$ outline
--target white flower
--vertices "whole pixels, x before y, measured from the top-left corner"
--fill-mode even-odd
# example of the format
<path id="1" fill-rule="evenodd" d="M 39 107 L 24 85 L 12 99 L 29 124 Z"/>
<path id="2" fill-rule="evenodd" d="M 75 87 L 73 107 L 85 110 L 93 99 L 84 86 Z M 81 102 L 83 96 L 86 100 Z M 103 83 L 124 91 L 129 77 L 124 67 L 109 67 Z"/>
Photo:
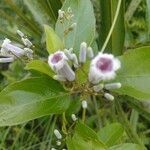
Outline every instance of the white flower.
<path id="1" fill-rule="evenodd" d="M 2 55 L 5 56 L 10 56 L 14 55 L 18 57 L 22 56 L 23 54 L 24 56 L 25 51 L 22 49 L 10 43 L 12 42 L 8 39 L 5 39 L 2 45 L 1 52 Z"/>
<path id="2" fill-rule="evenodd" d="M 94 84 L 98 84 L 101 80 L 110 80 L 115 78 L 116 74 L 115 72 L 119 69 L 121 65 L 119 60 L 112 55 L 111 54 L 107 54 L 99 53 L 92 61 L 90 66 L 89 77 L 89 81 Z"/>
<path id="3" fill-rule="evenodd" d="M 50 55 L 48 59 L 48 62 L 50 66 L 52 69 L 53 70 L 59 75 L 60 75 L 65 78 L 69 81 L 71 81 L 75 80 L 75 74 L 74 72 L 69 65 L 67 61 L 68 59 L 64 53 L 65 52 L 59 51 L 55 52 L 55 53 Z"/>
<path id="4" fill-rule="evenodd" d="M 55 53 L 50 55 L 48 58 L 48 62 L 50 66 L 52 69 L 52 70 L 57 71 L 61 69 L 64 65 L 64 64 L 68 59 L 64 53 L 65 52 L 59 51 L 55 52 Z"/>

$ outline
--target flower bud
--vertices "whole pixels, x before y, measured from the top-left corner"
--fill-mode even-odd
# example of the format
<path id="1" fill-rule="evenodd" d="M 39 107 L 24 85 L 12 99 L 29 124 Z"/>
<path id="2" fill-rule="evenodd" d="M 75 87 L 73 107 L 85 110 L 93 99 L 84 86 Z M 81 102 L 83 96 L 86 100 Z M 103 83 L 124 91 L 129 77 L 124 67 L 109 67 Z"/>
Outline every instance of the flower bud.
<path id="1" fill-rule="evenodd" d="M 28 48 L 32 46 L 33 45 L 31 41 L 29 39 L 25 38 L 21 37 L 23 38 L 21 38 L 23 43 L 24 43 L 24 45 L 28 47 Z"/>
<path id="2" fill-rule="evenodd" d="M 105 86 L 105 89 L 109 90 L 113 89 L 117 89 L 121 88 L 121 83 L 111 83 L 109 84 L 105 84 L 104 88 Z"/>
<path id="3" fill-rule="evenodd" d="M 60 19 L 64 18 L 64 16 L 65 12 L 61 10 L 58 10 L 58 18 Z"/>
<path id="4" fill-rule="evenodd" d="M 76 54 L 72 54 L 72 60 L 75 68 L 78 68 L 79 67 L 78 60 Z"/>
<path id="5" fill-rule="evenodd" d="M 87 101 L 83 100 L 82 103 L 82 108 L 85 109 L 87 108 Z"/>
<path id="6" fill-rule="evenodd" d="M 73 23 L 69 28 L 71 30 L 73 30 L 77 25 L 77 23 Z"/>
<path id="7" fill-rule="evenodd" d="M 114 100 L 114 96 L 108 93 L 105 93 L 104 96 L 107 100 L 113 101 Z"/>
<path id="8" fill-rule="evenodd" d="M 103 84 L 99 84 L 94 86 L 93 85 L 93 89 L 96 93 L 97 92 L 101 91 L 104 87 L 104 85 Z"/>
<path id="9" fill-rule="evenodd" d="M 61 145 L 61 141 L 57 140 L 59 141 L 56 141 L 56 145 L 59 146 Z"/>
<path id="10" fill-rule="evenodd" d="M 78 119 L 77 118 L 75 114 L 72 114 L 71 117 L 74 122 Z"/>
<path id="11" fill-rule="evenodd" d="M 19 30 L 17 30 L 17 34 L 21 37 L 24 37 L 24 33 Z"/>
<path id="12" fill-rule="evenodd" d="M 72 60 L 72 54 L 69 50 L 65 49 L 64 52 L 68 59 L 71 60 Z"/>
<path id="13" fill-rule="evenodd" d="M 87 50 L 87 54 L 88 58 L 92 59 L 94 56 L 93 49 L 90 47 L 88 47 Z"/>
<path id="14" fill-rule="evenodd" d="M 54 131 L 54 133 L 57 139 L 60 139 L 58 140 L 62 139 L 62 135 L 60 133 L 56 128 Z"/>
<path id="15" fill-rule="evenodd" d="M 82 42 L 80 46 L 79 59 L 80 64 L 81 63 L 85 63 L 86 61 L 86 56 L 87 48 L 87 44 L 84 42 Z"/>

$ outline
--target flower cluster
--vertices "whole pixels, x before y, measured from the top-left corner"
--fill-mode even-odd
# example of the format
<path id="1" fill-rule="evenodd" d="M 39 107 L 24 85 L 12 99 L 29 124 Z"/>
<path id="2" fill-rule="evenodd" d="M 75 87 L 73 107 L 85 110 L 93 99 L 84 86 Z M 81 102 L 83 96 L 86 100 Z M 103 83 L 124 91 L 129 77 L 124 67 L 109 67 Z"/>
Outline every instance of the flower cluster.
<path id="1" fill-rule="evenodd" d="M 33 51 L 31 49 L 32 45 L 33 45 L 29 39 L 19 30 L 17 30 L 18 35 L 20 36 L 22 41 L 24 45 L 23 49 L 22 47 L 21 49 L 18 45 L 17 47 L 17 44 L 12 43 L 9 39 L 6 38 L 3 42 L 1 47 L 0 54 L 3 57 L 1 58 L 0 59 L 0 63 L 2 63 L 13 62 L 16 58 L 20 58 L 25 56 L 26 57 L 29 59 L 32 59 L 33 57 Z"/>
<path id="2" fill-rule="evenodd" d="M 116 72 L 121 66 L 120 61 L 111 54 L 104 54 L 100 52 L 94 57 L 94 53 L 92 48 L 87 46 L 87 43 L 83 42 L 82 42 L 80 46 L 79 57 L 74 53 L 73 52 L 73 48 L 67 49 L 62 50 L 64 51 L 59 50 L 49 56 L 48 61 L 49 64 L 51 68 L 56 74 L 54 77 L 55 80 L 64 81 L 69 81 L 71 82 L 76 80 L 76 77 L 75 70 L 80 68 L 84 63 L 86 63 L 87 58 L 91 60 L 90 66 L 89 67 L 88 80 L 92 86 L 94 92 L 98 92 L 102 91 L 104 95 L 105 98 L 109 100 L 113 100 L 114 98 L 111 94 L 107 93 L 104 93 L 104 88 L 107 92 L 112 89 L 116 89 L 121 87 L 121 83 L 110 83 L 104 84 L 104 81 L 113 80 L 116 76 Z"/>

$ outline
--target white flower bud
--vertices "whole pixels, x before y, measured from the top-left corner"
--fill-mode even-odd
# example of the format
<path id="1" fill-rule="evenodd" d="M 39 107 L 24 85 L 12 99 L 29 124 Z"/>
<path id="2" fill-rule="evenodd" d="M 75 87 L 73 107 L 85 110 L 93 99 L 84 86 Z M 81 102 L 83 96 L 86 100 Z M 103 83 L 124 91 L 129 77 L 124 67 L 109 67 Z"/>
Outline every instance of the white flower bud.
<path id="1" fill-rule="evenodd" d="M 29 48 L 24 48 L 25 53 L 26 55 L 29 59 L 33 59 L 33 50 L 32 50 Z"/>
<path id="2" fill-rule="evenodd" d="M 72 54 L 69 50 L 65 49 L 64 52 L 68 59 L 71 60 L 72 60 Z"/>
<path id="3" fill-rule="evenodd" d="M 84 42 L 82 42 L 80 46 L 79 59 L 80 64 L 81 63 L 85 63 L 86 61 L 86 56 L 87 48 L 87 44 Z"/>
<path id="4" fill-rule="evenodd" d="M 21 38 L 23 43 L 24 43 L 24 45 L 28 47 L 28 48 L 32 46 L 33 45 L 31 41 L 29 39 L 25 38 L 21 37 L 23 38 Z"/>
<path id="5" fill-rule="evenodd" d="M 82 108 L 85 109 L 87 108 L 87 101 L 83 100 L 82 103 Z"/>
<path id="6" fill-rule="evenodd" d="M 66 78 L 60 75 L 54 75 L 53 78 L 55 80 L 62 81 L 66 81 Z"/>
<path id="7" fill-rule="evenodd" d="M 77 25 L 77 23 L 74 23 L 69 27 L 72 31 Z"/>
<path id="8" fill-rule="evenodd" d="M 77 118 L 75 114 L 72 114 L 71 117 L 74 122 L 78 119 Z"/>
<path id="9" fill-rule="evenodd" d="M 56 128 L 54 131 L 54 133 L 57 139 L 60 139 L 58 140 L 62 139 L 62 135 L 60 133 Z"/>
<path id="10" fill-rule="evenodd" d="M 60 19 L 64 18 L 64 16 L 65 12 L 61 10 L 58 10 L 58 18 Z"/>
<path id="11" fill-rule="evenodd" d="M 61 145 L 61 141 L 57 140 L 59 141 L 56 141 L 56 145 L 59 146 Z"/>
<path id="12" fill-rule="evenodd" d="M 104 96 L 107 100 L 113 101 L 114 100 L 114 96 L 108 93 L 105 93 Z"/>
<path id="13" fill-rule="evenodd" d="M 99 84 L 94 86 L 93 85 L 93 89 L 96 93 L 97 92 L 101 91 L 104 87 L 104 85 L 103 84 Z"/>
<path id="14" fill-rule="evenodd" d="M 87 50 L 87 54 L 88 58 L 92 59 L 94 56 L 93 49 L 90 47 L 88 47 Z"/>
<path id="15" fill-rule="evenodd" d="M 113 89 L 117 89 L 121 88 L 121 83 L 108 83 L 110 84 L 106 84 L 104 85 L 105 89 L 109 90 Z"/>
<path id="16" fill-rule="evenodd" d="M 73 48 L 69 48 L 68 52 L 69 51 L 71 53 L 73 53 Z"/>
<path id="17" fill-rule="evenodd" d="M 72 54 L 72 60 L 75 68 L 78 68 L 79 66 L 78 60 L 76 54 Z"/>
<path id="18" fill-rule="evenodd" d="M 5 58 L 0 58 L 0 63 L 9 63 L 14 61 L 14 57 L 9 57 Z"/>
<path id="19" fill-rule="evenodd" d="M 17 30 L 17 34 L 21 37 L 24 37 L 24 33 L 19 30 Z"/>

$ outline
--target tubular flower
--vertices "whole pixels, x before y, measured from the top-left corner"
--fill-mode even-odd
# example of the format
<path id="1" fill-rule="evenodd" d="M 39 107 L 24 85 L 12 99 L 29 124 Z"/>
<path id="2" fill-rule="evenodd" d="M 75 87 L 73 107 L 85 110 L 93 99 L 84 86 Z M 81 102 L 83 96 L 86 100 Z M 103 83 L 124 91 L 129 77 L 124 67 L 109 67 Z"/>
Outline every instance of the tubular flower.
<path id="1" fill-rule="evenodd" d="M 101 80 L 110 80 L 115 78 L 116 74 L 115 72 L 119 69 L 121 65 L 119 60 L 112 55 L 111 54 L 107 54 L 99 53 L 91 62 L 89 74 L 89 81 L 94 84 L 98 84 Z"/>
<path id="2" fill-rule="evenodd" d="M 50 55 L 48 59 L 48 62 L 50 66 L 52 69 L 53 70 L 59 75 L 60 75 L 66 79 L 66 80 L 71 81 L 75 80 L 75 74 L 74 72 L 69 65 L 67 61 L 68 61 L 68 59 L 64 53 L 65 52 L 59 51 L 55 52 L 55 53 Z"/>
<path id="3" fill-rule="evenodd" d="M 0 52 L 2 56 L 10 57 L 14 57 L 14 56 L 18 57 L 27 56 L 29 59 L 32 58 L 33 51 L 30 49 L 30 52 L 29 50 L 25 50 L 15 45 L 13 45 L 9 39 L 5 39 L 2 45 L 1 51 Z"/>

